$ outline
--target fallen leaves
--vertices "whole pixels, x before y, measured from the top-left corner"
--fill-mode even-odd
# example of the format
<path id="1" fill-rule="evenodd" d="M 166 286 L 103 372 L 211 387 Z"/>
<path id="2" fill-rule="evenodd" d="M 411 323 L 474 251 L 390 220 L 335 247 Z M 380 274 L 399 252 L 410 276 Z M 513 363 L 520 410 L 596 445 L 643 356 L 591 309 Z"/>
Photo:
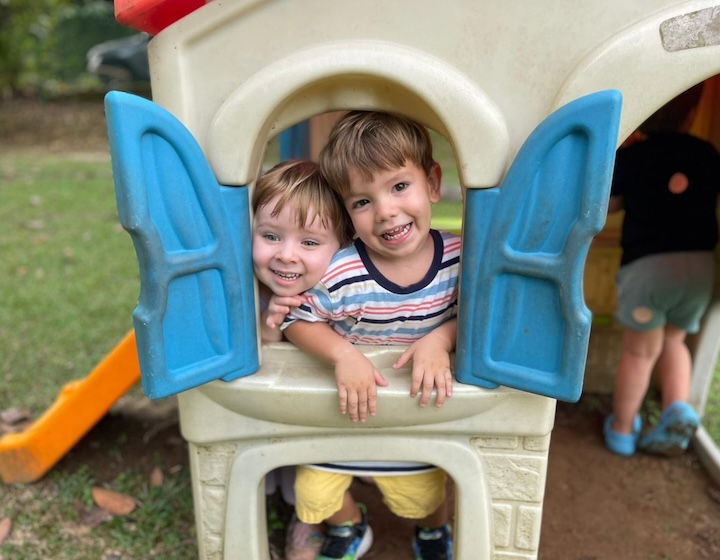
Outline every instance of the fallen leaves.
<path id="1" fill-rule="evenodd" d="M 0 519 L 0 546 L 7 539 L 11 531 L 12 527 L 12 520 L 8 517 Z"/>
<path id="2" fill-rule="evenodd" d="M 114 516 L 123 516 L 128 515 L 136 509 L 137 503 L 133 497 L 101 487 L 96 486 L 92 488 L 92 495 L 94 500 L 98 507 Z"/>
<path id="3" fill-rule="evenodd" d="M 111 513 L 96 506 L 95 508 L 83 513 L 78 520 L 81 525 L 91 527 L 89 528 L 94 528 L 106 522 L 110 521 L 115 517 Z"/>
<path id="4" fill-rule="evenodd" d="M 23 431 L 32 424 L 31 412 L 28 408 L 22 407 L 11 407 L 0 412 L 0 436 L 4 433 L 18 433 Z"/>
<path id="5" fill-rule="evenodd" d="M 164 482 L 164 477 L 162 472 L 160 468 L 155 467 L 151 473 L 150 478 L 150 485 L 154 487 L 161 487 Z"/>
<path id="6" fill-rule="evenodd" d="M 85 526 L 96 527 L 116 517 L 129 515 L 138 507 L 139 503 L 137 499 L 131 496 L 99 486 L 94 486 L 92 490 L 93 499 L 97 507 L 84 513 L 80 519 L 80 523 Z M 155 467 L 150 474 L 149 481 L 150 485 L 156 487 L 161 487 L 164 483 L 164 476 L 160 468 Z"/>

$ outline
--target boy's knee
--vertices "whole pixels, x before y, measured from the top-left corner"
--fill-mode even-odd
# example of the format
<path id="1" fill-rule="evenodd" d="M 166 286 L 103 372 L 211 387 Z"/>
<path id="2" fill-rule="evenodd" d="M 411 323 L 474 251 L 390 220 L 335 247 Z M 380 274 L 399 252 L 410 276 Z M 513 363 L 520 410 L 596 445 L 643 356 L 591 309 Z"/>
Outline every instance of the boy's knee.
<path id="1" fill-rule="evenodd" d="M 304 523 L 319 523 L 330 517 L 341 509 L 343 504 L 343 497 L 352 482 L 351 476 L 316 470 L 308 467 L 300 466 L 297 470 L 295 486 L 296 514 Z"/>
<path id="2" fill-rule="evenodd" d="M 402 518 L 415 519 L 421 519 L 427 517 L 436 511 L 446 500 L 446 483 L 447 477 L 445 471 L 438 470 L 418 475 L 386 477 L 377 477 L 375 480 L 383 495 L 383 501 L 394 514 Z"/>

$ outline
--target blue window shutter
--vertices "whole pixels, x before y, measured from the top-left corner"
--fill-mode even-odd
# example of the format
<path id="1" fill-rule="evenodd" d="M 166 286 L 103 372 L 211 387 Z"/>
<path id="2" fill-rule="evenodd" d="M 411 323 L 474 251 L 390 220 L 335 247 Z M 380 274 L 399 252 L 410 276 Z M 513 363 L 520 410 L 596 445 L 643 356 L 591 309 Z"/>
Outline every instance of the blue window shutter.
<path id="1" fill-rule="evenodd" d="M 169 112 L 148 100 L 121 92 L 109 92 L 105 101 L 111 155 L 120 221 L 132 237 L 139 263 L 141 283 L 139 302 L 133 314 L 144 393 L 151 398 L 162 398 L 217 379 L 229 380 L 255 373 L 259 367 L 251 249 L 248 187 L 226 187 L 218 184 L 202 151 L 188 130 Z"/>
<path id="2" fill-rule="evenodd" d="M 569 103 L 552 114 L 532 132 L 518 154 L 501 186 L 493 189 L 468 189 L 465 206 L 456 370 L 457 379 L 461 382 L 491 388 L 501 385 L 572 402 L 581 396 L 592 317 L 583 298 L 583 268 L 592 237 L 601 230 L 605 221 L 616 148 L 622 97 L 618 91 L 610 90 L 589 95 Z"/>

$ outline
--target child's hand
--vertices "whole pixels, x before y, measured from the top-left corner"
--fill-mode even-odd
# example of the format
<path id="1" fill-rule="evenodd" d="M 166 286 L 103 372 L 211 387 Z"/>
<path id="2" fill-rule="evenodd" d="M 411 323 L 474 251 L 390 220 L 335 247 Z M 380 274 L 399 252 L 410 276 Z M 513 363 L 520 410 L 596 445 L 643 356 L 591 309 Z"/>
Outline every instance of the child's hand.
<path id="1" fill-rule="evenodd" d="M 456 323 L 454 320 L 437 328 L 429 334 L 413 343 L 400 357 L 392 367 L 397 370 L 412 360 L 412 380 L 410 392 L 411 397 L 415 397 L 421 389 L 422 393 L 419 403 L 421 407 L 425 407 L 431 399 L 433 388 L 437 388 L 436 407 L 442 407 L 446 398 L 452 396 L 453 388 L 449 354 L 454 346 L 454 340 L 456 329 Z"/>
<path id="2" fill-rule="evenodd" d="M 382 375 L 364 355 L 354 347 L 350 348 L 335 364 L 335 374 L 338 391 L 339 406 L 342 414 L 348 413 L 352 422 L 365 422 L 368 414 L 375 417 L 377 410 L 377 385 L 384 386 L 388 384 Z"/>
<path id="3" fill-rule="evenodd" d="M 301 295 L 293 296 L 282 296 L 272 295 L 269 301 L 265 319 L 265 324 L 270 328 L 279 328 L 285 318 L 290 312 L 293 307 L 298 307 L 306 302 L 306 297 Z"/>

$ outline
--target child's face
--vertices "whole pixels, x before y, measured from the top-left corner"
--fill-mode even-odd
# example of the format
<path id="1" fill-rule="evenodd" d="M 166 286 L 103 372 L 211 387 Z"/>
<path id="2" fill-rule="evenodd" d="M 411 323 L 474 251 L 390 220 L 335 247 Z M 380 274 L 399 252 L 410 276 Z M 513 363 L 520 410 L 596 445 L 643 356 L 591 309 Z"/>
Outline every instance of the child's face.
<path id="1" fill-rule="evenodd" d="M 382 258 L 391 260 L 411 258 L 420 254 L 426 243 L 431 224 L 431 206 L 440 200 L 440 185 L 441 173 L 438 165 L 434 163 L 428 176 L 414 163 L 407 161 L 403 167 L 377 173 L 369 182 L 355 170 L 351 170 L 349 193 L 344 202 L 358 237 L 365 243 L 370 253 Z"/>
<path id="2" fill-rule="evenodd" d="M 326 270 L 335 252 L 339 249 L 340 245 L 332 229 L 324 228 L 315 214 L 311 213 L 307 224 L 302 227 L 296 222 L 294 210 L 288 204 L 275 216 L 271 215 L 277 204 L 277 197 L 258 210 L 253 219 L 253 242 L 252 251 L 255 276 L 275 294 L 281 296 L 291 296 L 300 294 L 312 287 L 319 281 Z"/>

